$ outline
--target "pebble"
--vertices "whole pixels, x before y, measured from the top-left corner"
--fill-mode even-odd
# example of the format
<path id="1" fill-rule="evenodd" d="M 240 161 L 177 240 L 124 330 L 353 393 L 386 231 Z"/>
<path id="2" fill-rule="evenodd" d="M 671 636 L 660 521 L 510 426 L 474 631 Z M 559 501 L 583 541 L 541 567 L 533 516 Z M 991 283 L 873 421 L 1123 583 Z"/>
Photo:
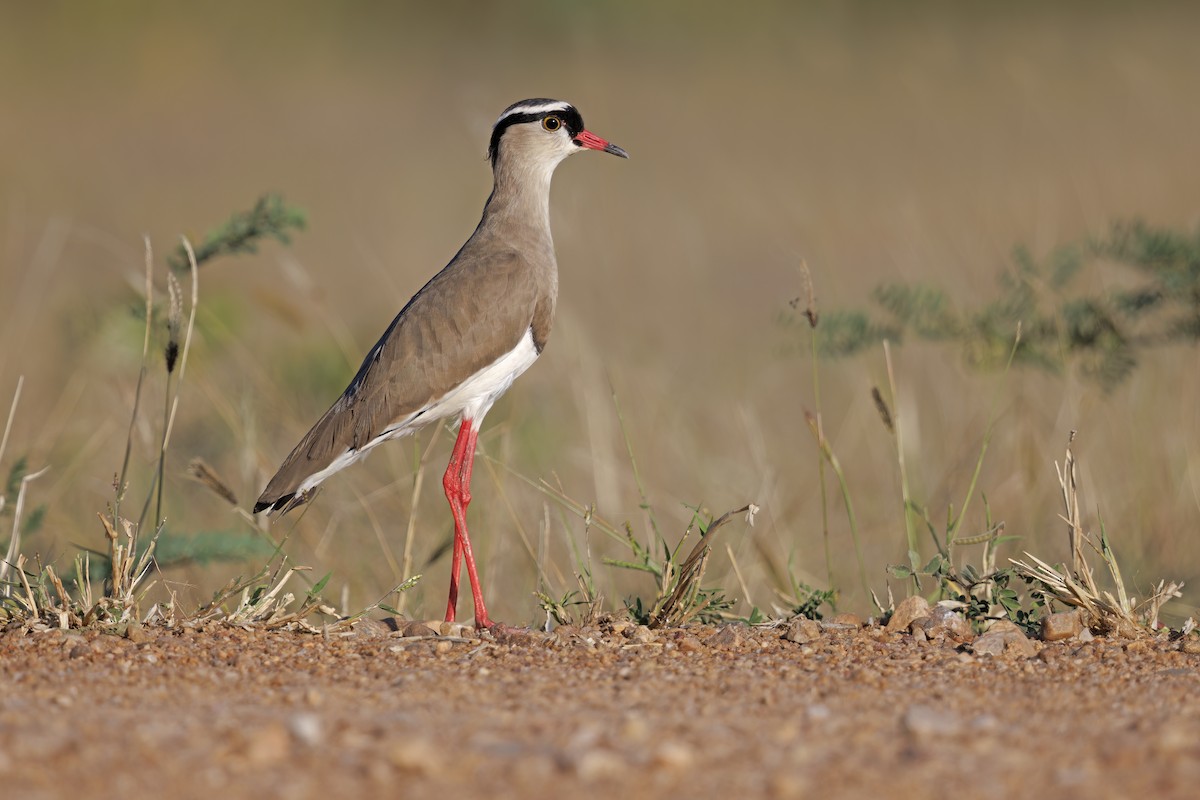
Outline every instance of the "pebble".
<path id="1" fill-rule="evenodd" d="M 1188 654 L 1200 654 L 1200 637 L 1189 635 L 1182 640 L 1180 647 L 1181 652 Z"/>
<path id="2" fill-rule="evenodd" d="M 809 795 L 810 785 L 802 775 L 781 771 L 770 777 L 767 785 L 768 795 L 775 800 L 797 800 Z"/>
<path id="3" fill-rule="evenodd" d="M 954 609 L 937 603 L 931 608 L 928 617 L 929 623 L 925 629 L 927 634 L 932 638 L 947 637 L 958 642 L 969 642 L 975 638 L 975 633 L 970 624 L 963 615 Z M 920 623 L 918 619 L 914 624 Z"/>
<path id="4" fill-rule="evenodd" d="M 659 746 L 655 752 L 651 761 L 652 766 L 671 771 L 683 771 L 690 767 L 696 760 L 693 749 L 687 745 L 679 742 L 668 742 Z"/>
<path id="5" fill-rule="evenodd" d="M 829 620 L 832 625 L 842 625 L 857 628 L 863 627 L 863 620 L 859 615 L 849 612 L 841 612 L 836 614 Z"/>
<path id="6" fill-rule="evenodd" d="M 805 644 L 819 639 L 822 634 L 822 628 L 819 622 L 805 618 L 800 618 L 791 622 L 782 637 L 784 640 L 800 644 Z"/>
<path id="7" fill-rule="evenodd" d="M 1079 635 L 1083 629 L 1082 622 L 1078 613 L 1074 611 L 1059 612 L 1046 615 L 1042 620 L 1041 637 L 1043 641 L 1059 641 L 1073 638 Z"/>
<path id="8" fill-rule="evenodd" d="M 281 723 L 271 722 L 251 734 L 244 750 L 247 759 L 253 766 L 267 766 L 282 761 L 290 755 L 291 736 Z"/>
<path id="9" fill-rule="evenodd" d="M 916 705 L 907 709 L 901 719 L 901 725 L 907 733 L 918 739 L 928 739 L 936 737 L 953 737 L 963 728 L 958 716 L 934 707 L 922 705 Z"/>
<path id="10" fill-rule="evenodd" d="M 619 729 L 619 736 L 623 739 L 632 743 L 639 744 L 647 740 L 651 734 L 651 727 L 644 716 L 636 714 L 630 714 L 623 721 Z"/>
<path id="11" fill-rule="evenodd" d="M 441 621 L 426 623 L 429 627 L 435 628 L 438 634 L 442 636 L 451 636 L 465 638 L 473 638 L 475 634 L 474 626 L 458 622 L 451 622 Z"/>
<path id="12" fill-rule="evenodd" d="M 657 634 L 645 625 L 637 625 L 625 629 L 623 633 L 624 637 L 635 643 L 642 644 L 651 643 L 657 641 Z"/>
<path id="13" fill-rule="evenodd" d="M 907 631 L 912 623 L 918 618 L 928 616 L 930 609 L 928 601 L 923 596 L 915 595 L 904 599 L 896 608 L 885 627 L 888 632 L 895 633 Z"/>
<path id="14" fill-rule="evenodd" d="M 725 648 L 735 648 L 741 645 L 745 641 L 745 636 L 742 630 L 742 626 L 730 624 L 723 626 L 714 634 L 707 638 L 707 643 L 710 647 Z"/>
<path id="15" fill-rule="evenodd" d="M 438 632 L 424 623 L 419 621 L 413 621 L 405 624 L 402 629 L 402 635 L 405 637 L 426 637 L 437 636 Z"/>
<path id="16" fill-rule="evenodd" d="M 437 772 L 441 765 L 441 755 L 431 742 L 423 738 L 415 737 L 398 741 L 388 752 L 388 759 L 397 769 L 419 775 L 427 775 Z"/>
<path id="17" fill-rule="evenodd" d="M 125 638 L 130 642 L 136 644 L 147 642 L 150 638 L 141 622 L 132 622 L 125 628 Z"/>
<path id="18" fill-rule="evenodd" d="M 1002 627 L 998 631 L 995 627 L 977 638 L 970 646 L 975 655 L 990 655 L 998 657 L 1023 658 L 1030 658 L 1036 655 L 1036 649 L 1032 642 L 1013 624 L 1012 628 Z"/>
<path id="19" fill-rule="evenodd" d="M 622 775 L 625 771 L 624 761 L 614 752 L 604 749 L 592 749 L 582 754 L 574 764 L 575 770 L 580 779 L 586 782 L 592 782 L 616 778 Z"/>
<path id="20" fill-rule="evenodd" d="M 613 620 L 608 623 L 609 631 L 614 635 L 623 635 L 625 631 L 635 626 L 635 623 L 628 620 L 622 620 Z"/>
<path id="21" fill-rule="evenodd" d="M 314 713 L 303 712 L 292 715 L 288 724 L 291 733 L 296 740 L 309 747 L 314 747 L 322 741 L 322 726 L 320 717 Z"/>
<path id="22" fill-rule="evenodd" d="M 393 629 L 390 625 L 383 621 L 367 617 L 363 617 L 352 623 L 352 636 L 362 638 L 378 638 L 388 635 Z"/>

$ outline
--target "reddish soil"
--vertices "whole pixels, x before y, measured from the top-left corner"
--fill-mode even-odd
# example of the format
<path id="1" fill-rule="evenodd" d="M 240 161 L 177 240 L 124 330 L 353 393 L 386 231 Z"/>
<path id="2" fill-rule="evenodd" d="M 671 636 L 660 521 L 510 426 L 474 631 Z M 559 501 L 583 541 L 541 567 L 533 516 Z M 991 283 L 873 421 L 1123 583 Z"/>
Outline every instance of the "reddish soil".
<path id="1" fill-rule="evenodd" d="M 138 628 L 127 638 L 93 632 L 30 631 L 14 624 L 0 636 L 0 795 L 13 798 L 111 797 L 202 798 L 328 797 L 559 798 L 767 797 L 1008 798 L 1038 796 L 1061 798 L 1194 797 L 1200 782 L 1200 656 L 1194 641 L 1097 639 L 1032 645 L 997 656 L 971 654 L 953 642 L 850 626 L 826 626 L 802 644 L 780 638 L 785 629 L 695 628 L 661 631 L 611 625 L 468 640 L 406 638 L 372 622 L 342 636 L 250 631 L 213 624 L 204 630 Z"/>

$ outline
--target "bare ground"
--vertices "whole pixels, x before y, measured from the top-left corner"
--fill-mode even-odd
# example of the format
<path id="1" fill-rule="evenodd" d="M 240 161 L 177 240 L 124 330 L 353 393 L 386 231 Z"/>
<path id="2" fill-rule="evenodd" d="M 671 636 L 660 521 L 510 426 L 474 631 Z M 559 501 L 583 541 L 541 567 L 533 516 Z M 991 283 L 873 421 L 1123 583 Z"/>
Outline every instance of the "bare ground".
<path id="1" fill-rule="evenodd" d="M 454 639 L 404 637 L 375 621 L 342 636 L 252 631 L 216 625 L 201 630 L 140 628 L 123 637 L 92 632 L 32 631 L 13 624 L 0 638 L 0 796 L 30 800 L 67 797 L 292 798 L 340 797 L 551 798 L 578 797 L 889 797 L 1193 797 L 1200 782 L 1200 656 L 1168 638 L 1031 644 L 1025 654 L 974 655 L 963 645 L 870 627 L 826 626 L 800 643 L 781 638 L 785 628 L 691 628 L 657 631 L 606 622 L 591 628 Z"/>

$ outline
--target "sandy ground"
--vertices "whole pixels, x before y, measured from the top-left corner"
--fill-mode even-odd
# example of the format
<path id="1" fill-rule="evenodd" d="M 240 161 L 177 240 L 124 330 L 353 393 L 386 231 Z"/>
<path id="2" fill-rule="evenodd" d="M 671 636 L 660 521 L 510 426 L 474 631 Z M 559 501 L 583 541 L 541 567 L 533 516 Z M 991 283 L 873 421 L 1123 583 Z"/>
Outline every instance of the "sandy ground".
<path id="1" fill-rule="evenodd" d="M 0 796 L 30 800 L 67 797 L 292 798 L 340 797 L 551 798 L 576 797 L 954 797 L 1193 797 L 1200 780 L 1200 657 L 1196 641 L 1160 639 L 1027 642 L 993 657 L 954 640 L 838 624 L 789 630 L 697 627 L 656 632 L 623 623 L 490 637 L 418 638 L 373 622 L 341 635 L 248 631 L 215 624 L 202 630 L 141 628 L 125 638 L 96 632 L 30 631 L 14 624 L 0 638 Z"/>

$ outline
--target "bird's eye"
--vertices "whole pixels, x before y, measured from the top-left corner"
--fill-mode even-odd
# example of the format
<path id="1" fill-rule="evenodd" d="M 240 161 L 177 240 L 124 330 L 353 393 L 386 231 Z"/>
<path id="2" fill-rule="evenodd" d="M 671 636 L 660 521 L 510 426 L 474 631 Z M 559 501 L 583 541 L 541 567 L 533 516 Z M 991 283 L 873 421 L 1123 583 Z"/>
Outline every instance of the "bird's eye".
<path id="1" fill-rule="evenodd" d="M 548 116 L 543 119 L 543 126 L 545 130 L 552 132 L 557 131 L 562 125 L 562 120 L 554 116 Z"/>

